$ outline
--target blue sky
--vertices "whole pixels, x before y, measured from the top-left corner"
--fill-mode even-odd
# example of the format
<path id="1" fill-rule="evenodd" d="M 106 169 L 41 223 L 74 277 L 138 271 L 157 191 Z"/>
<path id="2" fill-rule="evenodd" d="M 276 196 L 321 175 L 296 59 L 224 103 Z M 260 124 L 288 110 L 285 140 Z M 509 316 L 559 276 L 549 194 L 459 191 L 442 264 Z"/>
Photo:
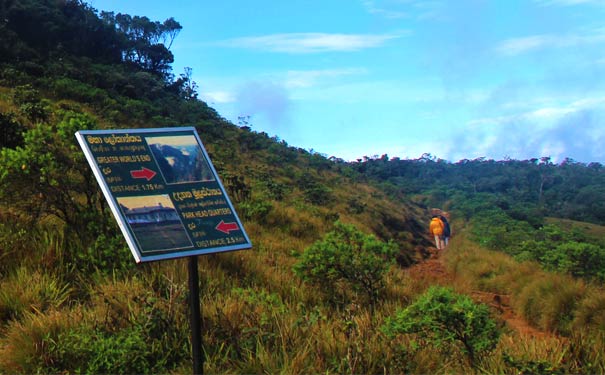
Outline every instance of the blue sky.
<path id="1" fill-rule="evenodd" d="M 605 161 L 605 0 L 291 0 L 222 1 L 92 0 L 88 3 L 96 9 L 146 16 L 160 22 L 172 16 L 184 27 L 170 49 L 176 55 L 172 71 L 177 76 L 190 66 L 201 98 L 225 118 L 237 124 L 239 116 L 248 116 L 253 130 L 279 137 L 290 145 L 349 160 L 386 154 L 392 157 L 417 158 L 426 153 L 455 162 L 459 160 L 485 157 L 500 160 L 549 156 L 556 162 L 568 157 L 580 162 Z"/>

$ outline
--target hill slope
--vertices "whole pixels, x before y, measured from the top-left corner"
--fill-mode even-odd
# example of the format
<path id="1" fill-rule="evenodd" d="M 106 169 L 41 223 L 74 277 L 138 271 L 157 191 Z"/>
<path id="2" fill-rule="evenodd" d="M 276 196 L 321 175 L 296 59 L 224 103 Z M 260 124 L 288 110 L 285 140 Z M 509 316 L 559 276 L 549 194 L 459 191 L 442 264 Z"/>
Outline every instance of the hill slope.
<path id="1" fill-rule="evenodd" d="M 99 14 L 83 2 L 28 1 L 3 3 L 0 12 L 0 125 L 2 131 L 0 162 L 0 372 L 51 372 L 72 371 L 124 373 L 163 372 L 187 365 L 189 349 L 184 261 L 179 260 L 136 266 L 76 142 L 74 131 L 88 129 L 195 126 L 241 217 L 254 246 L 253 250 L 201 258 L 205 337 L 211 369 L 220 372 L 235 365 L 246 373 L 258 368 L 247 355 L 258 346 L 275 352 L 279 329 L 289 328 L 293 347 L 301 347 L 309 340 L 323 341 L 317 322 L 333 323 L 334 306 L 324 304 L 322 295 L 293 275 L 292 267 L 303 250 L 332 230 L 336 221 L 350 224 L 385 241 L 397 242 L 397 261 L 404 267 L 418 258 L 417 248 L 430 245 L 424 231 L 424 207 L 412 202 L 390 198 L 378 188 L 351 179 L 352 168 L 313 153 L 290 146 L 276 138 L 228 123 L 198 98 L 188 71 L 176 78 L 170 71 L 171 53 L 159 40 L 179 28 L 173 19 L 160 23 L 125 15 Z M 262 366 L 288 367 L 284 362 L 294 350 L 284 348 L 283 356 L 278 355 Z M 296 371 L 328 368 L 308 355 Z M 319 348 L 326 361 L 337 357 L 331 348 Z M 279 320 L 268 318 L 281 310 Z M 139 32 L 146 29 L 155 30 L 151 35 Z M 328 366 L 343 369 L 344 363 Z"/>
<path id="2" fill-rule="evenodd" d="M 471 168 L 460 186 L 472 189 L 472 194 L 449 194 L 451 185 L 440 178 L 451 167 L 438 162 L 371 159 L 358 163 L 346 163 L 288 145 L 282 140 L 229 123 L 198 98 L 189 70 L 176 77 L 169 68 L 173 58 L 167 46 L 181 28 L 173 18 L 160 23 L 141 17 L 109 13 L 100 14 L 82 1 L 26 0 L 0 3 L 0 214 L 0 373 L 182 373 L 190 370 L 187 274 L 185 259 L 136 266 L 74 137 L 75 130 L 94 129 L 195 126 L 235 205 L 254 246 L 253 250 L 205 256 L 199 259 L 206 370 L 211 373 L 421 373 L 518 372 L 542 367 L 540 347 L 552 355 L 548 358 L 556 368 L 573 371 L 598 369 L 604 363 L 598 344 L 593 350 L 589 340 L 575 342 L 576 352 L 549 343 L 526 341 L 528 348 L 517 348 L 515 332 L 503 332 L 497 350 L 484 352 L 480 368 L 455 341 L 436 344 L 433 337 L 416 333 L 387 338 L 386 324 L 428 289 L 427 279 L 411 277 L 406 267 L 423 258 L 431 244 L 426 232 L 428 207 L 442 205 L 455 209 L 454 214 L 470 220 L 484 206 L 508 207 L 500 197 L 480 195 L 488 190 L 514 186 L 501 180 L 483 179 Z M 543 329 L 598 326 L 598 317 L 585 316 L 562 321 L 536 321 Z M 315 256 L 319 259 L 307 280 L 294 269 Z M 486 267 L 498 269 L 508 261 L 489 255 Z M 500 274 L 478 270 L 479 282 L 493 281 Z M 550 179 L 545 179 L 536 197 L 547 196 Z M 589 290 L 597 306 L 603 300 L 598 291 Z M 391 166 L 400 163 L 410 166 L 409 173 Z M 457 275 L 476 270 L 469 266 L 456 271 Z M 528 185 L 534 188 L 536 179 L 527 177 Z"/>

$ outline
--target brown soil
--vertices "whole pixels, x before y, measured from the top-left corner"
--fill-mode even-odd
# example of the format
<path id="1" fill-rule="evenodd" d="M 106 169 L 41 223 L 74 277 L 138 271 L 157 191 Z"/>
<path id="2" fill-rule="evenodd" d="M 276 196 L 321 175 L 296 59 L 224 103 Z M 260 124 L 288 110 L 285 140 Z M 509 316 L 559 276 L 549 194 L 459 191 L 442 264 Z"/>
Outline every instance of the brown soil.
<path id="1" fill-rule="evenodd" d="M 474 300 L 488 305 L 510 329 L 516 331 L 521 335 L 545 338 L 554 336 L 551 333 L 542 331 L 528 324 L 523 317 L 516 313 L 511 306 L 511 297 L 508 295 L 497 294 L 490 292 L 474 290 L 469 293 Z M 440 256 L 440 252 L 434 248 L 429 248 L 429 258 L 410 267 L 407 271 L 411 277 L 417 280 L 421 280 L 429 285 L 435 284 L 445 286 L 452 286 L 455 282 L 455 277 L 448 272 Z"/>

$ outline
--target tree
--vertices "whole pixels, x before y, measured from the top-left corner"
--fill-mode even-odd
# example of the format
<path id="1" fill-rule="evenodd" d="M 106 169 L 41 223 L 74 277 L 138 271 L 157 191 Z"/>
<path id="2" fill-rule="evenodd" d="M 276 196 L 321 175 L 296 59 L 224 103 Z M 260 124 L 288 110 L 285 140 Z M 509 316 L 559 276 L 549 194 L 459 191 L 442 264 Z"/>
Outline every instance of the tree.
<path id="1" fill-rule="evenodd" d="M 77 130 L 94 128 L 94 121 L 86 115 L 67 112 L 56 125 L 41 124 L 23 134 L 23 145 L 15 148 L 4 148 L 0 150 L 0 202 L 13 208 L 35 221 L 49 215 L 59 218 L 75 233 L 82 234 L 89 223 L 101 221 L 105 225 L 103 219 L 104 201 L 89 169 L 84 161 L 84 157 L 75 140 L 74 134 Z"/>
<path id="2" fill-rule="evenodd" d="M 174 18 L 170 18 L 162 23 L 155 21 L 151 21 L 148 17 L 132 16 L 120 13 L 116 15 L 112 12 L 101 12 L 101 18 L 105 24 L 112 27 L 122 36 L 123 46 L 122 56 L 124 61 L 134 63 L 144 69 L 154 73 L 165 74 L 167 73 L 174 58 L 169 49 L 182 27 Z"/>
<path id="3" fill-rule="evenodd" d="M 305 250 L 300 260 L 294 267 L 295 273 L 304 280 L 321 287 L 334 303 L 336 298 L 346 299 L 348 289 L 364 294 L 372 306 L 376 303 L 384 286 L 383 276 L 392 262 L 398 247 L 392 242 L 384 243 L 372 235 L 365 234 L 351 225 L 337 222 L 333 231 L 328 233 L 323 240 L 318 241 Z"/>

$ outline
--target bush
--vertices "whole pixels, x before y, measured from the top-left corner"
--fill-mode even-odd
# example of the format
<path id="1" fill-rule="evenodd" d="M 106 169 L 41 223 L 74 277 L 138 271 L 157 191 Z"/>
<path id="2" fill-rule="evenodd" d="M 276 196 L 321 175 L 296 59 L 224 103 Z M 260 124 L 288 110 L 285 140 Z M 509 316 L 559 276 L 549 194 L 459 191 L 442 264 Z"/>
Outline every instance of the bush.
<path id="1" fill-rule="evenodd" d="M 399 310 L 394 317 L 388 318 L 382 330 L 388 336 L 393 337 L 398 334 L 417 334 L 419 338 L 427 340 L 435 346 L 440 347 L 451 344 L 457 346 L 466 356 L 472 366 L 477 366 L 477 360 L 483 355 L 495 349 L 499 339 L 500 331 L 495 321 L 490 317 L 489 309 L 486 305 L 474 303 L 470 297 L 454 293 L 451 289 L 442 287 L 432 287 L 415 302 L 404 310 Z"/>
<path id="2" fill-rule="evenodd" d="M 246 201 L 241 203 L 237 206 L 238 210 L 243 218 L 247 220 L 254 220 L 258 222 L 263 222 L 267 216 L 273 208 L 272 204 L 269 201 L 254 200 L 250 201 Z"/>
<path id="3" fill-rule="evenodd" d="M 384 287 L 383 277 L 397 252 L 397 247 L 393 242 L 385 243 L 378 240 L 372 235 L 367 235 L 357 229 L 353 226 L 337 222 L 333 231 L 327 234 L 324 239 L 316 242 L 304 251 L 299 262 L 294 267 L 295 273 L 306 281 L 319 286 L 327 293 L 332 302 L 336 302 L 336 298 L 346 298 L 348 289 L 365 294 L 372 307 L 377 301 L 380 293 Z"/>
<path id="4" fill-rule="evenodd" d="M 48 216 L 55 216 L 63 221 L 71 231 L 79 235 L 86 234 L 85 228 L 88 223 L 98 221 L 102 206 L 100 202 L 101 194 L 84 161 L 84 157 L 73 135 L 77 130 L 88 129 L 95 127 L 94 120 L 88 115 L 71 112 L 65 112 L 62 119 L 56 125 L 39 124 L 23 134 L 24 140 L 23 146 L 15 149 L 4 148 L 0 150 L 0 202 L 30 217 L 33 222 Z"/>
<path id="5" fill-rule="evenodd" d="M 593 278 L 603 281 L 605 280 L 605 249 L 597 245 L 572 241 L 561 244 L 555 248 L 548 251 L 540 258 L 541 262 L 545 264 L 548 269 L 568 273 L 576 277 Z"/>
<path id="6" fill-rule="evenodd" d="M 51 336 L 47 336 L 43 343 L 46 351 L 47 367 L 42 370 L 47 373 L 131 374 L 154 373 L 165 373 L 190 355 L 190 350 L 186 325 L 182 320 L 184 301 L 169 301 L 158 297 L 152 292 L 146 291 L 143 281 L 132 279 L 123 281 L 115 281 L 101 285 L 91 298 L 91 309 L 86 312 L 87 321 L 77 326 L 70 326 Z"/>

